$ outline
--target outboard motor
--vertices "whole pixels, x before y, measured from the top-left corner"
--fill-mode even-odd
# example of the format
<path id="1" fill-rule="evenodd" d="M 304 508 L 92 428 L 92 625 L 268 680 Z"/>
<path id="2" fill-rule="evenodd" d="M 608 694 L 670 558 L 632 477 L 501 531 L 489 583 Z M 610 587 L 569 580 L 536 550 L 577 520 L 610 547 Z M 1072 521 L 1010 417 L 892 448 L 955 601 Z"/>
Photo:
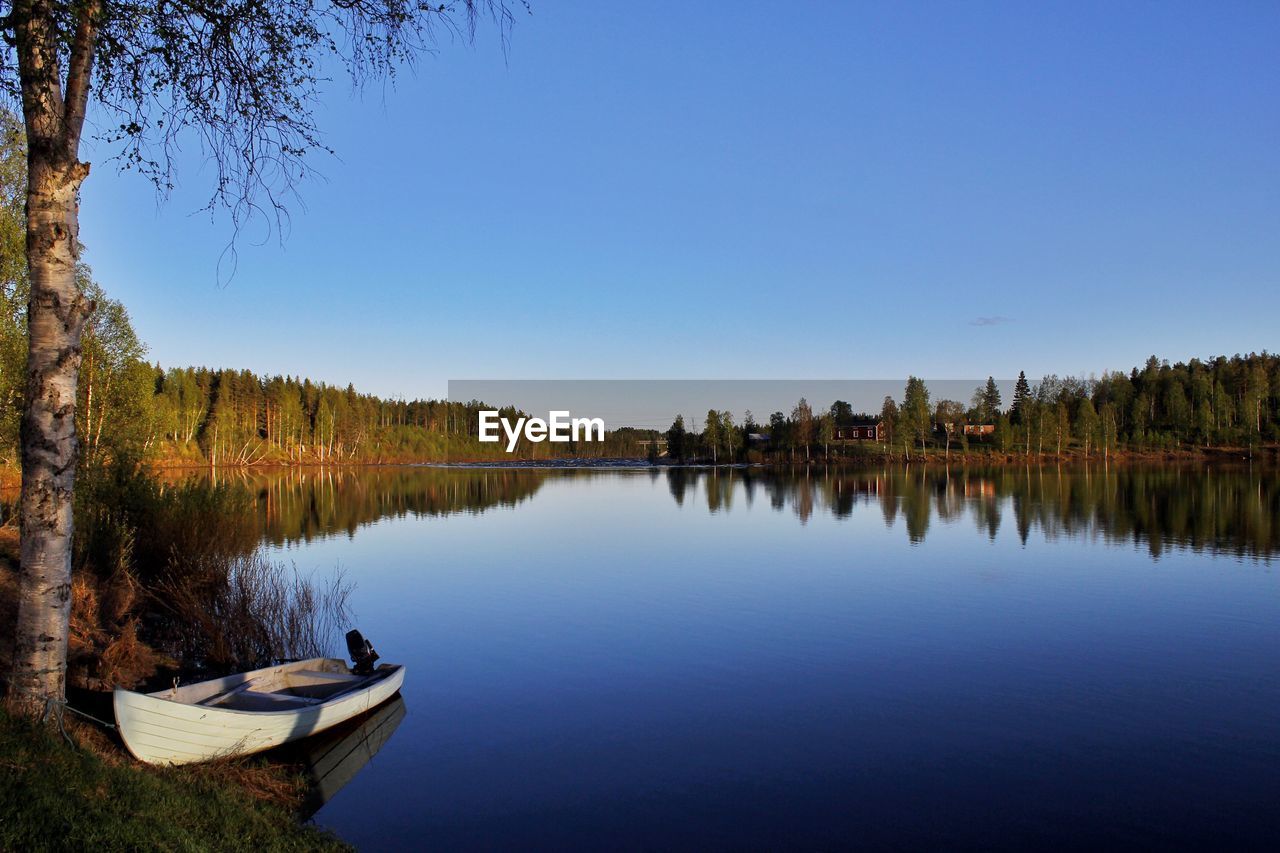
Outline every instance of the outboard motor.
<path id="1" fill-rule="evenodd" d="M 355 628 L 346 633 L 346 638 L 349 654 L 354 664 L 353 673 L 359 675 L 368 675 L 374 672 L 374 665 L 379 656 L 370 642 Z"/>

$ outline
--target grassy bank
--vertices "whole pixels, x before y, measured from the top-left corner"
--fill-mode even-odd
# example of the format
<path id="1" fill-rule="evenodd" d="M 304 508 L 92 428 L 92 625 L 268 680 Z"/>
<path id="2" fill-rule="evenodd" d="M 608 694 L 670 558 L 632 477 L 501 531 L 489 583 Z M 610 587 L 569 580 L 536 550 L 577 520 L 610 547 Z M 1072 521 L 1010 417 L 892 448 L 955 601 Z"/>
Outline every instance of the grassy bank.
<path id="1" fill-rule="evenodd" d="M 228 767 L 160 768 L 142 767 L 122 757 L 113 761 L 91 748 L 73 748 L 58 735 L 0 710 L 0 850 L 113 849 L 218 850 L 347 850 L 337 838 L 312 826 L 299 824 L 284 807 L 255 797 L 233 777 L 236 770 Z"/>

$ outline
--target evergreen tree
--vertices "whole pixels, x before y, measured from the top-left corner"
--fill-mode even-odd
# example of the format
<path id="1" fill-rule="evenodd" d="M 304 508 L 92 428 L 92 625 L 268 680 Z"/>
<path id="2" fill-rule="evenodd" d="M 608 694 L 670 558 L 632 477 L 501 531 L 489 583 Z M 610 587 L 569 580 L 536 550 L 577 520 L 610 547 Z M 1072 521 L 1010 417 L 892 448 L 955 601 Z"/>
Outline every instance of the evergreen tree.
<path id="1" fill-rule="evenodd" d="M 672 425 L 668 430 L 666 434 L 668 446 L 668 454 L 672 458 L 682 462 L 686 457 L 686 440 L 687 436 L 683 415 L 677 415 Z"/>
<path id="2" fill-rule="evenodd" d="M 1031 390 L 1024 371 L 1020 371 L 1015 387 L 1010 414 L 1012 424 L 1023 424 L 1026 412 L 1027 403 L 1031 398 Z"/>
<path id="3" fill-rule="evenodd" d="M 993 378 L 990 375 L 981 393 L 981 413 L 982 423 L 990 424 L 995 422 L 1002 410 L 1001 394 Z"/>
<path id="4" fill-rule="evenodd" d="M 770 415 L 770 446 L 778 450 L 790 448 L 790 426 L 784 413 L 776 411 Z"/>

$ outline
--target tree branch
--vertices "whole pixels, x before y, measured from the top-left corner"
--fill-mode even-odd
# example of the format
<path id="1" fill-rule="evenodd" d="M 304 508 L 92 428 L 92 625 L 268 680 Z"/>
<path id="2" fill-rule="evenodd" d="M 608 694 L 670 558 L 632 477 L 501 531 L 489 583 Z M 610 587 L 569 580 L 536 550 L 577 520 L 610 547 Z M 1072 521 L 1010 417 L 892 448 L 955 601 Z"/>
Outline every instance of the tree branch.
<path id="1" fill-rule="evenodd" d="M 76 16 L 76 26 L 71 48 L 66 83 L 64 117 L 68 155 L 75 162 L 86 111 L 87 99 L 90 86 L 100 6 L 100 0 L 82 0 L 78 5 Z"/>

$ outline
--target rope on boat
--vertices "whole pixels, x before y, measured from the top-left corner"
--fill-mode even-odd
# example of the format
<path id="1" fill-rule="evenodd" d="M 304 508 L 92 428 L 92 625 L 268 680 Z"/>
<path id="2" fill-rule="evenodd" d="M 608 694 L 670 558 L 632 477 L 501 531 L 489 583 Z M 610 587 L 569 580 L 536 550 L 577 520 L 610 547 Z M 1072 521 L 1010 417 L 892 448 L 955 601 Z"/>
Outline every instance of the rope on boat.
<path id="1" fill-rule="evenodd" d="M 77 709 L 71 706 L 64 700 L 58 700 L 50 699 L 49 702 L 55 702 L 61 705 L 64 710 L 70 711 L 74 714 L 94 722 L 108 729 L 114 730 L 118 727 L 114 723 L 108 722 L 86 712 Z"/>

